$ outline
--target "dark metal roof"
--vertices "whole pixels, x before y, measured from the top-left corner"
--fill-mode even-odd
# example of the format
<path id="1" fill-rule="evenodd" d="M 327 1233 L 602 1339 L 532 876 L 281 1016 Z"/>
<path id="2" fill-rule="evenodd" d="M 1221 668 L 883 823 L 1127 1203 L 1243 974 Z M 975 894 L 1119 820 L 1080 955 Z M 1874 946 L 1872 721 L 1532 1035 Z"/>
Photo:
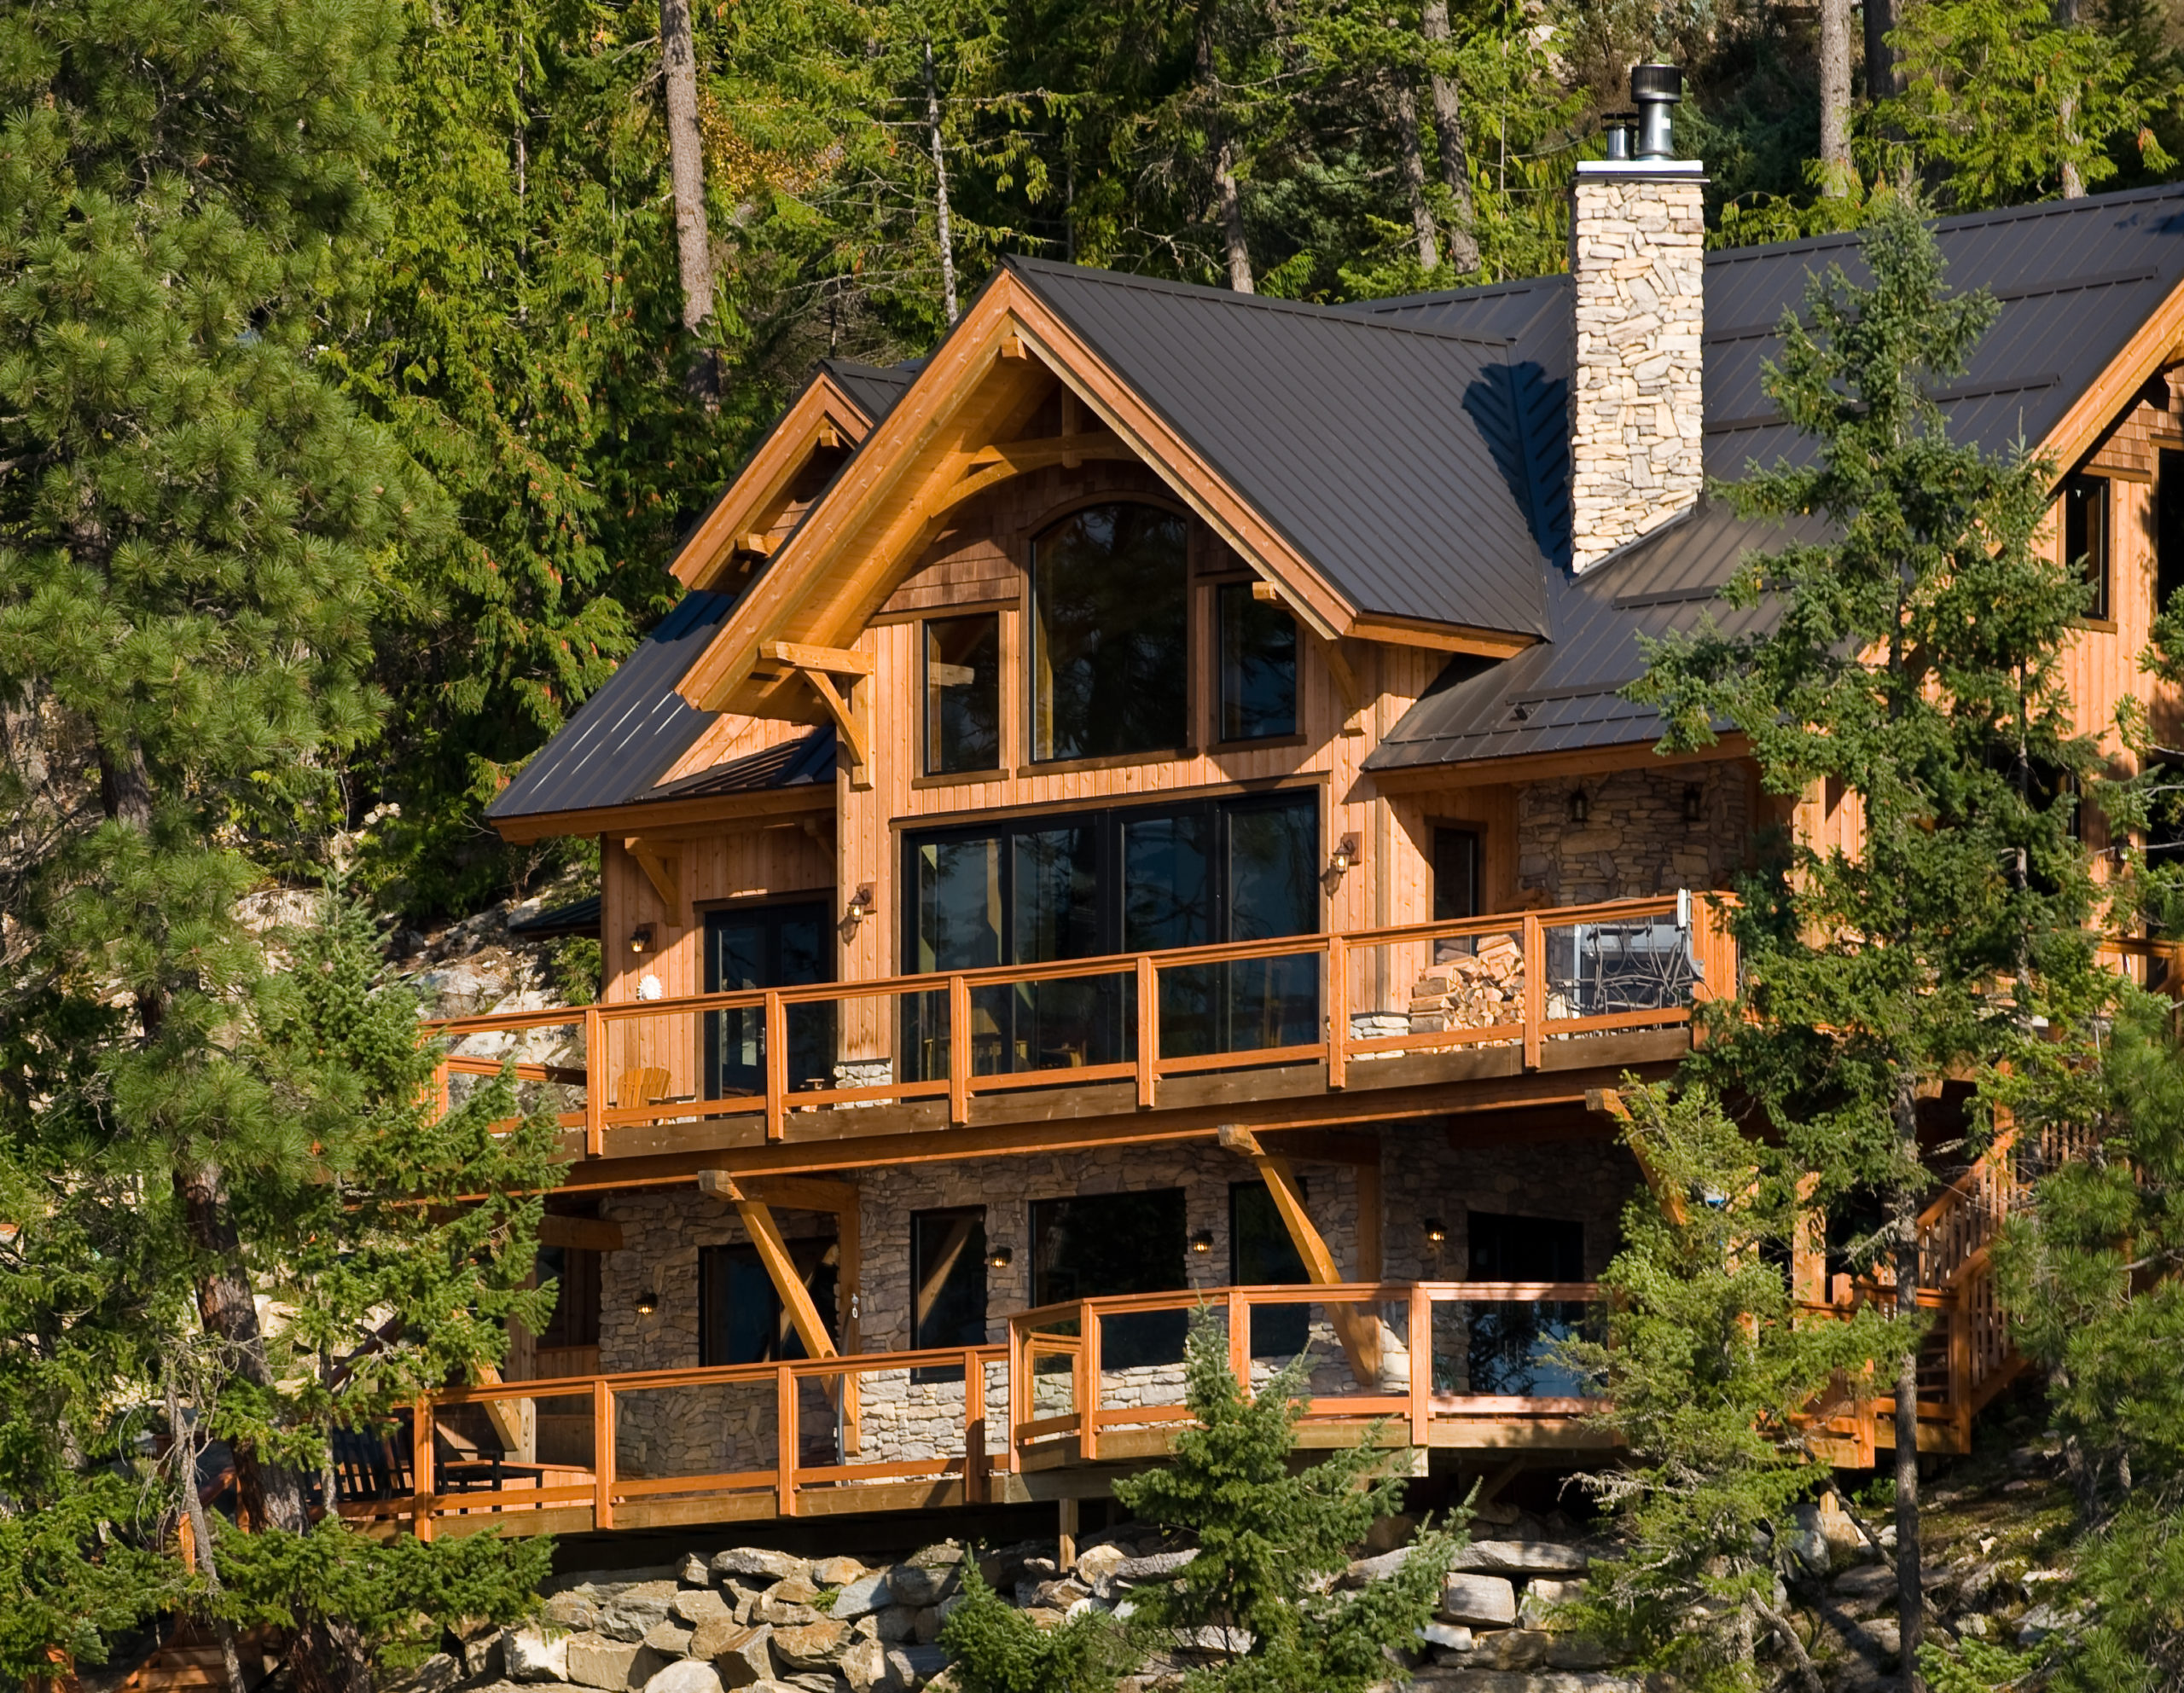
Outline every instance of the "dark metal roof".
<path id="1" fill-rule="evenodd" d="M 1006 263 L 1359 610 L 1530 635 L 1546 633 L 1542 544 L 1534 538 L 1528 403 L 1534 399 L 1501 339 L 1380 324 L 1349 312 L 1014 258 Z"/>
<path id="2" fill-rule="evenodd" d="M 601 895 L 595 895 L 511 919 L 508 925 L 509 934 L 535 940 L 566 936 L 600 936 L 603 908 Z"/>
<path id="3" fill-rule="evenodd" d="M 820 783 L 831 784 L 834 777 L 835 732 L 830 724 L 793 739 L 780 743 L 729 762 L 657 786 L 646 796 L 649 799 L 678 798 L 761 791 Z"/>
<path id="4" fill-rule="evenodd" d="M 704 648 L 733 604 L 733 596 L 703 591 L 689 592 L 496 799 L 486 814 L 494 820 L 613 806 L 642 798 L 704 733 L 716 714 L 697 712 L 676 693 L 674 687 Z"/>
<path id="5" fill-rule="evenodd" d="M 874 426 L 882 420 L 898 401 L 926 361 L 917 360 L 883 368 L 844 359 L 831 358 L 821 361 L 819 367 L 866 415 Z"/>

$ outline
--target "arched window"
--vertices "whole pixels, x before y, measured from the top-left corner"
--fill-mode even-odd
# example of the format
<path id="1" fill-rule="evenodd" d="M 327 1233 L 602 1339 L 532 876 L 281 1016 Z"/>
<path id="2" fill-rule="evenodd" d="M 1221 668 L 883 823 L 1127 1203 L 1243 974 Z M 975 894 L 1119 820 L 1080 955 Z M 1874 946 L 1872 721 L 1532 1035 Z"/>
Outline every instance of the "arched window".
<path id="1" fill-rule="evenodd" d="M 1118 502 L 1079 509 L 1038 537 L 1033 544 L 1032 750 L 1036 760 L 1061 760 L 1178 749 L 1188 739 L 1188 586 L 1185 519 L 1158 507 Z"/>

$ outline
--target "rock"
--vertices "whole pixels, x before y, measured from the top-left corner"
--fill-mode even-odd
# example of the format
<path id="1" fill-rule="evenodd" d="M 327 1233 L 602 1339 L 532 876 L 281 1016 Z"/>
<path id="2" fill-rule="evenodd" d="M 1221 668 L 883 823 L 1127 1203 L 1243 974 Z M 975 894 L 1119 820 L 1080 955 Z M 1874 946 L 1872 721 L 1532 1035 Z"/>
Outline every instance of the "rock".
<path id="1" fill-rule="evenodd" d="M 1401 1568 L 1409 1556 L 1408 1549 L 1397 1549 L 1374 1557 L 1356 1560 L 1350 1564 L 1337 1585 L 1343 1588 L 1356 1588 L 1391 1577 Z"/>
<path id="2" fill-rule="evenodd" d="M 1500 1540 L 1473 1542 L 1459 1551 L 1450 1567 L 1455 1571 L 1504 1574 L 1581 1574 L 1589 1568 L 1589 1558 L 1577 1548 L 1546 1541 Z"/>
<path id="3" fill-rule="evenodd" d="M 981 1555 L 978 1562 L 981 1578 L 997 1591 L 1006 1592 L 1025 1576 L 1026 1563 L 1054 1549 L 1054 1541 L 1018 1541 Z"/>
<path id="4" fill-rule="evenodd" d="M 708 1587 L 701 1587 L 678 1594 L 671 1603 L 671 1609 L 675 1617 L 695 1627 L 712 1621 L 732 1619 L 733 1611 L 729 1601 L 719 1591 Z"/>
<path id="5" fill-rule="evenodd" d="M 678 1572 L 678 1579 L 684 1586 L 702 1587 L 711 1585 L 712 1577 L 707 1561 L 695 1554 L 689 1554 L 684 1558 Z"/>
<path id="6" fill-rule="evenodd" d="M 1467 1626 L 1432 1621 L 1420 1629 L 1419 1638 L 1428 1645 L 1446 1652 L 1469 1654 L 1473 1649 L 1474 1638 L 1472 1630 Z"/>
<path id="7" fill-rule="evenodd" d="M 1586 1587 L 1583 1581 L 1536 1578 L 1527 1584 L 1519 1603 L 1519 1621 L 1525 1627 L 1553 1627 L 1548 1619 L 1558 1608 L 1581 1598 Z"/>
<path id="8" fill-rule="evenodd" d="M 543 1607 L 543 1619 L 552 1626 L 576 1632 L 590 1632 L 597 1626 L 599 1609 L 590 1594 L 579 1592 L 556 1593 L 547 1599 Z"/>
<path id="9" fill-rule="evenodd" d="M 723 1681 L 712 1664 L 694 1660 L 685 1660 L 668 1664 L 644 1683 L 644 1693 L 722 1693 Z"/>
<path id="10" fill-rule="evenodd" d="M 1110 1543 L 1089 1549 L 1080 1557 L 1073 1568 L 1074 1577 L 1090 1589 L 1096 1590 L 1100 1583 L 1121 1565 L 1130 1561 L 1128 1552 Z"/>
<path id="11" fill-rule="evenodd" d="M 961 1596 L 958 1593 L 933 1607 L 923 1608 L 913 1613 L 911 1638 L 916 1644 L 929 1644 L 938 1640 L 947 1615 L 961 1603 Z"/>
<path id="12" fill-rule="evenodd" d="M 391 1684 L 390 1693 L 442 1693 L 464 1678 L 462 1664 L 451 1654 L 441 1652 L 427 1659 L 407 1675 Z"/>
<path id="13" fill-rule="evenodd" d="M 1556 1672 L 1505 1672 L 1461 1667 L 1437 1666 L 1420 1672 L 1409 1685 L 1413 1693 L 1644 1693 L 1646 1683 L 1637 1679 L 1610 1673 Z"/>
<path id="14" fill-rule="evenodd" d="M 729 1689 L 748 1687 L 773 1679 L 775 1667 L 771 1650 L 772 1629 L 763 1626 L 735 1630 L 706 1655 Z"/>
<path id="15" fill-rule="evenodd" d="M 873 1638 L 891 1644 L 909 1641 L 915 1637 L 916 1611 L 905 1605 L 889 1605 L 859 1620 L 858 1626 L 861 1630 L 868 1621 L 873 1625 Z"/>
<path id="16" fill-rule="evenodd" d="M 1377 1520 L 1368 1531 L 1364 1545 L 1368 1557 L 1408 1547 L 1415 1536 L 1417 1524 L 1414 1516 L 1400 1513 Z"/>
<path id="17" fill-rule="evenodd" d="M 1960 1616 L 1955 1622 L 1955 1631 L 1960 1636 L 1984 1640 L 1989 1638 L 1992 1630 L 1991 1620 L 1984 1614 L 1974 1612 Z"/>
<path id="18" fill-rule="evenodd" d="M 1833 1577 L 1828 1588 L 1853 1615 L 1866 1615 L 1880 1608 L 1883 1603 L 1892 1601 L 1896 1591 L 1896 1574 L 1891 1566 L 1879 1564 L 1854 1567 Z"/>
<path id="19" fill-rule="evenodd" d="M 810 1579 L 822 1586 L 845 1586 L 857 1580 L 866 1574 L 866 1568 L 857 1560 L 844 1556 L 836 1556 L 813 1563 L 808 1571 Z"/>
<path id="20" fill-rule="evenodd" d="M 851 1638 L 847 1622 L 824 1618 L 809 1624 L 774 1630 L 770 1644 L 776 1659 L 797 1669 L 829 1668 L 846 1648 Z"/>
<path id="21" fill-rule="evenodd" d="M 841 1682 L 834 1672 L 806 1671 L 787 1674 L 781 1678 L 781 1684 L 794 1693 L 840 1693 Z"/>
<path id="22" fill-rule="evenodd" d="M 473 1679 L 499 1676 L 504 1672 L 504 1650 L 506 1630 L 495 1630 L 471 1637 L 462 1644 L 462 1661 L 466 1676 Z"/>
<path id="23" fill-rule="evenodd" d="M 687 1655 L 694 1632 L 674 1621 L 664 1619 L 649 1628 L 642 1638 L 642 1644 L 665 1657 L 679 1657 Z"/>
<path id="24" fill-rule="evenodd" d="M 949 1666 L 948 1654 L 938 1646 L 894 1647 L 886 1655 L 890 1673 L 896 1685 L 903 1690 L 917 1689 L 933 1680 Z"/>
<path id="25" fill-rule="evenodd" d="M 903 1564 L 886 1572 L 886 1580 L 894 1603 L 916 1608 L 932 1604 L 956 1590 L 961 1578 L 954 1567 L 931 1568 Z M 1091 1585 L 1089 1580 L 1084 1581 L 1088 1590 Z"/>
<path id="26" fill-rule="evenodd" d="M 1471 1664 L 1482 1669 L 1520 1670 L 1541 1667 L 1546 1663 L 1550 1638 L 1545 1632 L 1526 1629 L 1504 1629 L 1475 1636 Z"/>
<path id="27" fill-rule="evenodd" d="M 642 1682 L 633 1682 L 631 1673 L 640 1655 L 647 1650 L 641 1646 L 612 1640 L 595 1633 L 571 1636 L 566 1644 L 567 1680 L 578 1686 L 604 1690 L 620 1690 Z"/>
<path id="28" fill-rule="evenodd" d="M 595 1597 L 597 1611 L 596 1630 L 616 1639 L 630 1642 L 642 1641 L 652 1628 L 668 1620 L 670 1603 L 680 1589 L 676 1584 L 664 1582 L 636 1584 L 611 1592 L 602 1592 Z"/>
<path id="29" fill-rule="evenodd" d="M 1609 1662 L 1609 1653 L 1604 1644 L 1589 1636 L 1563 1632 L 1549 1633 L 1546 1661 L 1550 1668 L 1592 1670 L 1604 1667 Z"/>
<path id="30" fill-rule="evenodd" d="M 759 1597 L 749 1608 L 749 1618 L 752 1622 L 780 1627 L 804 1626 L 819 1619 L 820 1613 L 809 1604 L 782 1600 L 773 1592 Z"/>
<path id="31" fill-rule="evenodd" d="M 961 1543 L 952 1540 L 944 1540 L 920 1549 L 906 1562 L 912 1566 L 923 1568 L 938 1568 L 960 1566 L 965 1560 L 965 1551 Z"/>
<path id="32" fill-rule="evenodd" d="M 1256 1644 L 1256 1638 L 1249 1630 L 1208 1625 L 1196 1628 L 1179 1628 L 1173 1632 L 1177 1650 L 1186 1654 L 1216 1655 L 1246 1655 Z"/>
<path id="33" fill-rule="evenodd" d="M 1034 1591 L 1031 1602 L 1032 1608 L 1055 1609 L 1066 1612 L 1079 1600 L 1090 1596 L 1088 1589 L 1072 1579 L 1041 1583 Z"/>
<path id="34" fill-rule="evenodd" d="M 808 1575 L 810 1568 L 805 1560 L 770 1550 L 746 1547 L 732 1549 L 716 1555 L 709 1567 L 715 1580 L 724 1580 L 733 1578 L 749 1585 L 766 1586 L 799 1574 Z"/>
<path id="35" fill-rule="evenodd" d="M 2083 1610 L 2053 1600 L 2034 1605 L 2020 1620 L 2016 1638 L 2020 1649 L 2035 1645 L 2055 1634 L 2081 1626 L 2086 1619 Z"/>
<path id="36" fill-rule="evenodd" d="M 520 1682 L 567 1681 L 567 1636 L 555 1635 L 550 1638 L 537 1628 L 526 1627 L 511 1630 L 502 1640 L 505 1672 L 510 1679 Z"/>
<path id="37" fill-rule="evenodd" d="M 1092 1589 L 1095 1596 L 1108 1601 L 1135 1586 L 1173 1573 L 1188 1564 L 1197 1555 L 1195 1550 L 1182 1550 L 1131 1558 L 1115 1567 Z"/>
<path id="38" fill-rule="evenodd" d="M 1793 1515 L 1795 1528 L 1782 1537 L 1781 1545 L 1803 1568 L 1815 1575 L 1826 1575 L 1832 1563 L 1833 1548 L 1823 1525 L 1819 1505 L 1809 1503 L 1798 1506 Z"/>
<path id="39" fill-rule="evenodd" d="M 854 1641 L 844 1652 L 836 1667 L 840 1675 L 847 1682 L 851 1693 L 883 1693 L 888 1673 L 885 1649 L 875 1638 Z"/>
<path id="40" fill-rule="evenodd" d="M 1095 1598 L 1087 1596 L 1071 1605 L 1063 1615 L 1065 1621 L 1073 1621 L 1078 1617 L 1095 1611 L 1104 1613 L 1109 1609 Z"/>
<path id="41" fill-rule="evenodd" d="M 1445 1580 L 1438 1611 L 1442 1620 L 1477 1627 L 1505 1627 L 1514 1623 L 1516 1617 L 1515 1593 L 1512 1583 L 1502 1576 L 1453 1574 Z"/>
<path id="42" fill-rule="evenodd" d="M 887 1607 L 894 1602 L 888 1572 L 884 1570 L 858 1576 L 843 1586 L 829 1614 L 835 1620 L 847 1621 Z"/>

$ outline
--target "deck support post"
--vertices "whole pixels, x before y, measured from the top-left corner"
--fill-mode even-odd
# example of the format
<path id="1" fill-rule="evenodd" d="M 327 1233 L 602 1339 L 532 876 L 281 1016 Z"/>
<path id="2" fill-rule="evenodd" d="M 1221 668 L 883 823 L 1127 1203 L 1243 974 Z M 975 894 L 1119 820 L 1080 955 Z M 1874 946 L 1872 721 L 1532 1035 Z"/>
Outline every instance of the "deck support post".
<path id="1" fill-rule="evenodd" d="M 1263 1179 L 1313 1284 L 1336 1286 L 1344 1281 L 1330 1249 L 1309 1216 L 1301 1185 L 1287 1157 L 1267 1152 L 1247 1126 L 1228 1123 L 1219 1128 L 1218 1139 L 1223 1147 L 1250 1157 Z M 1329 1306 L 1330 1317 L 1359 1385 L 1370 1388 L 1378 1383 L 1382 1357 L 1378 1318 L 1347 1304 Z"/>
<path id="2" fill-rule="evenodd" d="M 823 1319 L 797 1270 L 768 1204 L 743 1190 L 727 1172 L 706 1169 L 699 1173 L 700 1191 L 734 1206 L 810 1358 L 836 1357 L 837 1350 Z"/>
<path id="3" fill-rule="evenodd" d="M 1080 1518 L 1079 1502 L 1076 1498 L 1064 1498 L 1058 1501 L 1058 1566 L 1066 1571 L 1075 1563 Z"/>

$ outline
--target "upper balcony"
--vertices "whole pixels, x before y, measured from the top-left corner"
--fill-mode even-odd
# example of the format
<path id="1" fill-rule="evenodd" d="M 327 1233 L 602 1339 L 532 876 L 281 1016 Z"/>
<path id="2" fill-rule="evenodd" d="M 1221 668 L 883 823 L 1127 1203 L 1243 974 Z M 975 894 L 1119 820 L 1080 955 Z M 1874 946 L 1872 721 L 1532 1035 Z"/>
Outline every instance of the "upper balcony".
<path id="1" fill-rule="evenodd" d="M 584 1185 L 682 1176 L 720 1156 L 750 1174 L 1207 1133 L 1234 1119 L 1259 1128 L 1301 1128 L 1570 1100 L 1625 1070 L 1670 1064 L 1688 1047 L 1693 1004 L 1732 988 L 1737 966 L 1722 895 L 1681 894 L 1343 933 L 1298 935 L 1113 956 L 456 1019 L 438 1026 L 452 1045 L 439 1070 L 443 1100 L 513 1062 L 528 1107 L 558 1112 Z"/>

